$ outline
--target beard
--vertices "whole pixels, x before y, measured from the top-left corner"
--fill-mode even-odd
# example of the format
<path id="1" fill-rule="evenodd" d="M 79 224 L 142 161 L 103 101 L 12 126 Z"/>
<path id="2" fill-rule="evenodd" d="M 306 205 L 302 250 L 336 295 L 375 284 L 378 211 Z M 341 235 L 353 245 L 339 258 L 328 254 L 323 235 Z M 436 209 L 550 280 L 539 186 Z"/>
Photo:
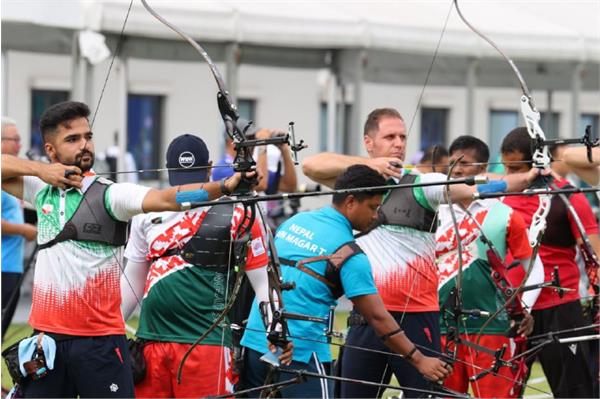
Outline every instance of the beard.
<path id="1" fill-rule="evenodd" d="M 74 160 L 70 161 L 67 161 L 61 158 L 63 157 L 58 157 L 58 162 L 59 162 L 65 165 L 72 166 L 76 166 L 84 173 L 89 171 L 93 166 L 95 158 L 94 153 L 86 150 L 83 151 L 76 155 Z M 90 159 L 85 161 L 83 161 L 84 156 Z"/>

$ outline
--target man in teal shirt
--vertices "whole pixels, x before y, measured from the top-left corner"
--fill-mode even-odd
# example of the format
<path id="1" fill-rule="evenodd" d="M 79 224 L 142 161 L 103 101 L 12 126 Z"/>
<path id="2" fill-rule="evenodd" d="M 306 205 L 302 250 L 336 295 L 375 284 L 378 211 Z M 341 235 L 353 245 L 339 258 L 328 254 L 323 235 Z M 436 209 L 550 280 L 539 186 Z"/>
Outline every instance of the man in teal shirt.
<path id="1" fill-rule="evenodd" d="M 327 262 L 323 260 L 300 264 L 299 261 L 319 256 L 330 255 L 345 244 L 354 244 L 353 230 L 365 231 L 373 223 L 382 200 L 382 192 L 365 191 L 353 194 L 334 194 L 331 205 L 315 211 L 298 214 L 282 224 L 276 234 L 275 243 L 282 265 L 283 281 L 296 283 L 296 288 L 283 293 L 283 300 L 286 311 L 324 318 L 328 318 L 330 306 L 335 305 L 339 296 L 345 294 L 375 329 L 384 343 L 394 351 L 404 356 L 423 374 L 431 380 L 441 380 L 448 374 L 444 361 L 424 356 L 416 348 L 385 309 L 375 286 L 369 262 L 365 254 L 359 251 L 350 256 L 339 268 L 336 276 L 327 271 Z M 302 320 L 287 320 L 290 336 L 294 344 L 293 360 L 290 369 L 310 371 L 321 374 L 328 374 L 331 359 L 328 338 L 324 334 L 325 324 Z M 247 389 L 263 385 L 269 368 L 258 359 L 268 351 L 265 341 L 265 329 L 259 308 L 255 302 L 241 344 L 248 349 L 239 389 Z M 364 165 L 350 166 L 337 180 L 335 189 L 343 189 L 385 185 L 385 179 L 374 170 Z M 310 378 L 305 382 L 289 386 L 282 390 L 283 397 L 330 397 L 331 388 L 326 379 Z M 271 382 L 283 381 L 291 377 L 282 374 Z"/>

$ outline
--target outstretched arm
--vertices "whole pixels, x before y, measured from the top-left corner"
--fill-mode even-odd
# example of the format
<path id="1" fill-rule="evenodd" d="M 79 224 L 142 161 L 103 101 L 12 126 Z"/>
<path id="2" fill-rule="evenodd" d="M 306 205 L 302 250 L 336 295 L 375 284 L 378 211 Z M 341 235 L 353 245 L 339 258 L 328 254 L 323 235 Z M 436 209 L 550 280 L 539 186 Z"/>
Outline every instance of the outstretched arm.
<path id="1" fill-rule="evenodd" d="M 590 163 L 587 157 L 587 149 L 584 147 L 569 147 L 564 150 L 563 155 L 563 160 L 567 165 L 571 167 L 572 172 L 576 174 L 584 181 L 592 186 L 596 186 L 600 181 L 600 148 L 592 148 L 592 162 Z"/>
<path id="2" fill-rule="evenodd" d="M 152 212 L 171 211 L 178 211 L 182 210 L 181 205 L 184 202 L 198 202 L 216 199 L 222 196 L 224 193 L 221 189 L 221 182 L 211 182 L 183 185 L 159 190 L 157 189 L 150 189 L 143 199 L 142 208 L 144 213 Z M 233 192 L 241 181 L 241 173 L 236 173 L 224 182 L 226 192 Z M 249 177 L 253 176 L 249 173 Z"/>
<path id="3" fill-rule="evenodd" d="M 398 158 L 389 157 L 369 158 L 357 156 L 353 156 L 324 152 L 309 157 L 304 160 L 302 166 L 303 173 L 314 181 L 327 186 L 333 188 L 337 177 L 345 171 L 350 166 L 359 164 L 368 166 L 377 171 L 386 177 L 393 177 L 400 178 L 402 171 L 401 167 L 402 161 Z"/>
<path id="4" fill-rule="evenodd" d="M 547 174 L 551 172 L 549 171 L 540 172 L 538 168 L 533 168 L 526 172 L 506 175 L 486 174 L 487 177 L 491 180 L 503 180 L 506 184 L 506 192 L 519 192 L 524 190 L 531 185 L 531 184 L 540 173 Z M 472 186 L 461 184 L 449 186 L 449 189 L 452 201 L 460 201 L 472 198 L 474 193 L 478 191 L 478 186 Z"/>
<path id="5" fill-rule="evenodd" d="M 46 163 L 24 159 L 7 154 L 2 154 L 1 170 L 2 178 L 2 189 L 7 192 L 18 198 L 23 198 L 23 176 L 35 176 L 47 183 L 60 188 L 72 187 L 81 188 L 81 170 L 75 166 L 69 166 L 58 163 Z M 66 178 L 65 176 L 66 171 L 72 171 L 76 173 Z"/>

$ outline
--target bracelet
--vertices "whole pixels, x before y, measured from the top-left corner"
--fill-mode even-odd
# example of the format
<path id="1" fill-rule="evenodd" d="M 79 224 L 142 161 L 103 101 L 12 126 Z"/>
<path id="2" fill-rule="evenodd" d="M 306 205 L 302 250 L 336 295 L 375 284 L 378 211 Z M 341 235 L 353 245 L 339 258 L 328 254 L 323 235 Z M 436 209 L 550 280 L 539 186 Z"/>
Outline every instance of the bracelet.
<path id="1" fill-rule="evenodd" d="M 388 333 L 381 336 L 380 335 L 380 340 L 383 342 L 387 341 L 390 337 L 399 333 L 403 333 L 404 332 L 401 327 L 397 329 L 392 331 Z"/>
<path id="2" fill-rule="evenodd" d="M 220 180 L 220 190 L 222 194 L 228 196 L 232 194 L 232 192 L 226 187 L 225 183 L 228 178 L 225 178 Z"/>
<path id="3" fill-rule="evenodd" d="M 405 360 L 410 361 L 412 360 L 412 357 L 417 350 L 417 348 L 418 347 L 414 346 L 413 347 L 406 355 L 402 356 Z"/>

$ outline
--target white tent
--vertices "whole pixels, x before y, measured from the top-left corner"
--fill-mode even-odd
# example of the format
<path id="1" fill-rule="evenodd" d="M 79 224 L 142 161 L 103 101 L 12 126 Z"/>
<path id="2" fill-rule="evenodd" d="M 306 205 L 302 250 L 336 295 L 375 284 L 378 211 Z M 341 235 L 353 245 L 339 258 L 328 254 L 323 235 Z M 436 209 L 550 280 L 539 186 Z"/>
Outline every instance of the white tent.
<path id="1" fill-rule="evenodd" d="M 163 16 L 185 31 L 204 40 L 219 42 L 233 42 L 271 46 L 314 48 L 353 48 L 430 53 L 438 39 L 448 15 L 448 23 L 439 54 L 482 57 L 497 56 L 494 50 L 475 35 L 459 18 L 450 0 L 356 1 L 180 1 L 150 0 L 150 4 Z M 600 61 L 600 2 L 595 0 L 562 2 L 538 0 L 518 1 L 480 0 L 459 2 L 464 14 L 480 30 L 495 41 L 512 57 L 526 59 Z M 2 0 L 2 20 L 53 26 L 72 29 L 89 29 L 106 32 L 120 32 L 129 4 L 128 0 L 79 1 L 75 0 Z M 126 28 L 127 35 L 164 38 L 174 38 L 174 33 L 159 23 L 145 10 L 140 2 L 134 1 Z"/>

